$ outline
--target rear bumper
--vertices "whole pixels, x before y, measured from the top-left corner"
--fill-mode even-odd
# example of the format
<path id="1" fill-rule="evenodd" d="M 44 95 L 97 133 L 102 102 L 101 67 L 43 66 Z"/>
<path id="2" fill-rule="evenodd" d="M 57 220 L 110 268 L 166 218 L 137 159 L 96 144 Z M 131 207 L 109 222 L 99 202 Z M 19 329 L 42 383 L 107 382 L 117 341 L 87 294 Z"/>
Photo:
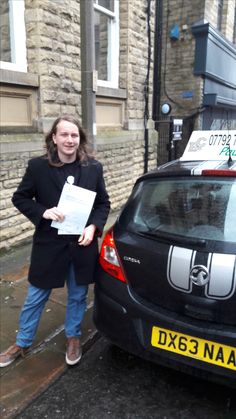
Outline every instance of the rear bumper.
<path id="1" fill-rule="evenodd" d="M 206 379 L 228 385 L 236 389 L 235 370 L 217 366 L 212 364 L 154 347 L 151 343 L 152 326 L 156 326 L 188 335 L 198 338 L 220 343 L 220 344 L 235 347 L 236 337 L 236 332 L 231 330 L 210 327 L 204 322 L 191 322 L 191 320 L 181 318 L 176 314 L 163 309 L 144 306 L 132 296 L 127 285 L 110 277 L 103 272 L 95 288 L 94 315 L 94 321 L 98 330 L 112 342 L 118 346 L 145 359 Z"/>

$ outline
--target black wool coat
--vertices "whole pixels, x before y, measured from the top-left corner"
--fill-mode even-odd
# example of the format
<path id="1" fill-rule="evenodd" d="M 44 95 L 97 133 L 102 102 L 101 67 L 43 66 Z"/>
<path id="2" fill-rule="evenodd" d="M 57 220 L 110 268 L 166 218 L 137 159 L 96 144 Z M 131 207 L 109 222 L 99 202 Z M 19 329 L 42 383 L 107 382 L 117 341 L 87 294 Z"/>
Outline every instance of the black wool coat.
<path id="1" fill-rule="evenodd" d="M 58 235 L 58 230 L 51 226 L 51 220 L 46 220 L 42 216 L 46 209 L 57 206 L 65 180 L 61 178 L 59 169 L 50 165 L 46 156 L 30 159 L 27 168 L 21 182 L 12 197 L 12 201 L 16 208 L 28 218 L 35 226 L 35 231 L 33 237 L 33 242 L 29 272 L 28 278 L 30 283 L 39 288 L 47 289 L 63 287 L 68 273 L 69 264 L 72 262 L 74 266 L 77 285 L 85 285 L 94 282 L 94 274 L 98 258 L 98 236 L 101 235 L 109 213 L 110 204 L 104 181 L 102 164 L 92 158 L 88 162 L 79 164 L 79 178 L 76 186 L 88 189 L 97 193 L 94 203 L 87 225 L 95 224 L 97 228 L 93 242 L 88 246 L 78 246 L 78 236 L 68 235 Z"/>

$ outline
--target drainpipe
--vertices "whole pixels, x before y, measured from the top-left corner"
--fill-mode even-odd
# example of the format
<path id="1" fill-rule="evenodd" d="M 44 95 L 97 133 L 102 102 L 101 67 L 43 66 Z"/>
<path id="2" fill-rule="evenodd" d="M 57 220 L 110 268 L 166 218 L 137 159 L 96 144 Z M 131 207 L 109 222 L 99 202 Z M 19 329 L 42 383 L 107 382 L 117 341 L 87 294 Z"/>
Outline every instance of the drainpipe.
<path id="1" fill-rule="evenodd" d="M 94 31 L 94 13 L 93 0 L 80 0 L 80 18 L 81 52 L 81 94 L 82 116 L 82 125 L 93 148 L 96 149 L 96 87 L 95 54 Z"/>
<path id="2" fill-rule="evenodd" d="M 144 172 L 145 174 L 148 170 L 148 159 L 149 139 L 148 125 L 149 115 L 149 78 L 150 74 L 151 54 L 151 28 L 150 24 L 151 14 L 151 0 L 147 0 L 147 25 L 148 47 L 148 56 L 147 71 L 144 89 L 144 98 L 145 102 L 144 117 Z"/>
<path id="3" fill-rule="evenodd" d="M 158 132 L 159 127 L 160 113 L 161 87 L 161 75 L 162 41 L 162 31 L 163 9 L 163 4 L 162 0 L 156 0 L 155 21 L 155 29 L 154 52 L 154 62 L 153 66 L 154 68 L 153 75 L 154 73 L 153 80 L 153 101 L 152 118 L 155 123 L 155 128 Z"/>

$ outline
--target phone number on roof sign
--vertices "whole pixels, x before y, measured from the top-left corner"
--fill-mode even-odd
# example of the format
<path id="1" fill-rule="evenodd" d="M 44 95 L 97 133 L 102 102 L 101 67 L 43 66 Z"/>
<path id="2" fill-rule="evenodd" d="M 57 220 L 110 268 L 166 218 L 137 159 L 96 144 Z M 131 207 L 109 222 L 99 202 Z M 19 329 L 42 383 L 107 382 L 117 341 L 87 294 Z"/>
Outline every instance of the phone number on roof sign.
<path id="1" fill-rule="evenodd" d="M 211 145 L 215 146 L 216 145 L 221 146 L 219 145 L 226 146 L 236 145 L 236 134 L 233 135 L 233 136 L 230 134 L 211 134 L 209 139 L 209 143 L 210 147 Z"/>

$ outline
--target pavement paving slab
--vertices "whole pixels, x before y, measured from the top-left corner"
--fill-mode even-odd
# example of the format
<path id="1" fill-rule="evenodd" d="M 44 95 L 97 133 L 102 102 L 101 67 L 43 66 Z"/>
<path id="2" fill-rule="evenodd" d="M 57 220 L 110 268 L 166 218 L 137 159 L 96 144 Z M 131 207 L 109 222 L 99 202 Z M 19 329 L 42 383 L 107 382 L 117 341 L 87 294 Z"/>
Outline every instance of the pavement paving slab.
<path id="1" fill-rule="evenodd" d="M 66 299 L 66 289 L 53 290 L 52 295 L 47 304 L 43 313 L 35 340 L 31 349 L 24 359 L 20 358 L 12 364 L 4 368 L 0 368 L 0 411 L 2 419 L 13 418 L 15 414 L 22 410 L 28 403 L 46 389 L 48 385 L 54 381 L 68 367 L 65 363 L 65 353 L 66 339 L 64 333 L 64 322 Z M 11 294 L 9 291 L 9 286 L 5 284 L 1 285 L 1 291 L 3 291 L 3 301 L 6 294 L 9 299 L 1 304 L 1 320 L 1 351 L 14 343 L 17 330 L 18 319 L 21 307 L 27 291 L 26 280 L 24 284 L 21 283 L 19 287 L 17 283 L 10 287 Z M 88 308 L 85 315 L 82 328 L 82 347 L 86 350 L 86 345 L 97 333 L 92 321 L 93 295 L 93 287 L 91 286 L 89 290 L 88 301 Z"/>
<path id="2" fill-rule="evenodd" d="M 64 333 L 64 321 L 67 296 L 66 287 L 53 290 L 43 313 L 34 343 L 31 349 L 24 359 L 20 358 L 6 368 L 0 368 L 0 411 L 1 419 L 13 418 L 18 414 L 68 368 L 65 362 L 65 353 L 66 339 Z M 0 351 L 4 350 L 15 342 L 20 311 L 26 295 L 28 285 L 27 278 L 31 249 L 31 243 L 27 243 L 15 249 L 11 249 L 8 253 L 0 256 Z M 93 285 L 90 285 L 88 295 L 87 308 L 83 322 L 81 341 L 84 353 L 97 338 L 97 332 L 92 320 L 93 302 Z M 105 231 L 114 223 L 117 213 L 111 214 L 105 227 Z"/>

